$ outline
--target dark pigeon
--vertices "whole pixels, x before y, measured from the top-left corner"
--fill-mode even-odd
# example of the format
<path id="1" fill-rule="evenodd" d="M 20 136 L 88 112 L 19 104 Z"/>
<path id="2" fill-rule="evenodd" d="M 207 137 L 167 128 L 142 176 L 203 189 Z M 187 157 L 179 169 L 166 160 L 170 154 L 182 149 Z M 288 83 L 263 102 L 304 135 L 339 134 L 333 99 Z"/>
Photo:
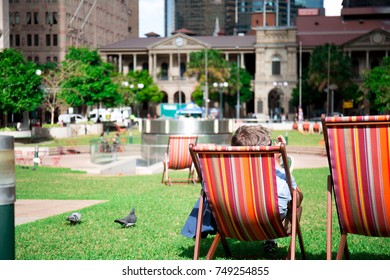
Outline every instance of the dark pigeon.
<path id="1" fill-rule="evenodd" d="M 81 214 L 76 212 L 74 213 L 73 213 L 65 219 L 70 222 L 71 225 L 75 225 L 76 224 L 81 223 Z"/>
<path id="2" fill-rule="evenodd" d="M 132 208 L 131 212 L 125 217 L 121 219 L 116 219 L 114 222 L 121 224 L 124 227 L 130 227 L 135 225 L 137 218 L 135 214 L 135 210 L 136 209 Z"/>

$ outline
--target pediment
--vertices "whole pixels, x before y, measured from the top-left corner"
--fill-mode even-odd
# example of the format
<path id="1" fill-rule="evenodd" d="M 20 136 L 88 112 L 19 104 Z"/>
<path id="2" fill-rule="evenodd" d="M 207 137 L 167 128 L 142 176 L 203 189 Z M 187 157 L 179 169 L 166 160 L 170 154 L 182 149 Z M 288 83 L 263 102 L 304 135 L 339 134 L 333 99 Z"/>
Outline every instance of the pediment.
<path id="1" fill-rule="evenodd" d="M 390 33 L 384 30 L 380 29 L 376 29 L 372 31 L 358 37 L 344 44 L 344 47 L 352 48 L 365 47 L 372 47 L 377 46 L 379 47 L 383 45 L 384 46 L 389 46 L 390 44 Z"/>
<path id="2" fill-rule="evenodd" d="M 191 36 L 186 35 L 186 34 L 179 33 L 172 36 L 168 37 L 153 44 L 149 46 L 148 47 L 149 50 L 172 50 L 177 51 L 178 49 L 185 50 L 192 50 L 203 49 L 209 47 L 208 44 L 202 41 Z"/>

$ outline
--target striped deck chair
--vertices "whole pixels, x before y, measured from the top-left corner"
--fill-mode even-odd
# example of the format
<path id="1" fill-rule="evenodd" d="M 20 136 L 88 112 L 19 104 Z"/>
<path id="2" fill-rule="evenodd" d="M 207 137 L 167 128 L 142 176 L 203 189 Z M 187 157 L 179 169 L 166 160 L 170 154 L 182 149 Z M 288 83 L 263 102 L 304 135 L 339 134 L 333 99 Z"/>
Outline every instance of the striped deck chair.
<path id="1" fill-rule="evenodd" d="M 167 148 L 163 162 L 163 166 L 162 183 L 170 185 L 173 183 L 195 183 L 194 174 L 193 164 L 192 159 L 189 152 L 189 143 L 197 144 L 198 136 L 188 135 L 170 135 L 168 140 L 168 144 Z M 189 168 L 189 174 L 187 178 L 171 178 L 169 175 L 169 170 L 181 170 Z"/>
<path id="2" fill-rule="evenodd" d="M 327 259 L 332 259 L 332 198 L 334 194 L 341 234 L 339 246 L 336 259 L 349 258 L 347 239 L 347 234 L 355 234 L 367 236 L 390 237 L 390 115 L 377 116 L 329 117 L 322 116 L 322 121 L 324 136 L 330 171 L 328 179 L 327 212 Z"/>
<path id="3" fill-rule="evenodd" d="M 288 166 L 285 146 L 225 146 L 211 147 L 190 145 L 190 151 L 196 169 L 202 183 L 202 189 L 197 222 L 194 253 L 194 259 L 198 259 L 199 255 L 201 235 L 202 216 L 204 205 L 203 201 L 206 197 L 217 226 L 217 233 L 208 251 L 206 259 L 212 259 L 219 243 L 222 242 L 226 255 L 231 256 L 226 238 L 231 238 L 242 241 L 251 241 L 275 239 L 290 236 L 284 226 L 279 213 L 275 163 L 276 159 L 275 155 L 281 153 L 283 158 L 284 166 Z M 286 259 L 295 259 L 296 235 L 298 237 L 302 258 L 306 258 L 296 209 L 297 198 L 296 191 L 292 188 L 291 175 L 288 168 L 285 168 L 287 181 L 293 198 L 289 207 L 292 211 L 292 224 L 290 245 Z"/>

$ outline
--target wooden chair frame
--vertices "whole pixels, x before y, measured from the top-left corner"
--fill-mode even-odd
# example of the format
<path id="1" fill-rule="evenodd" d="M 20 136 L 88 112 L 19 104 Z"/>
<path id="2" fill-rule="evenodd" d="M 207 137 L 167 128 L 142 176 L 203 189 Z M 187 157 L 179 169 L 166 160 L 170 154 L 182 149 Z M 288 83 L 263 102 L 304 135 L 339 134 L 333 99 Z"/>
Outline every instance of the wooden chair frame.
<path id="1" fill-rule="evenodd" d="M 194 135 L 170 135 L 168 141 L 167 149 L 165 154 L 165 158 L 163 161 L 163 166 L 162 183 L 167 185 L 171 185 L 174 183 L 194 183 L 197 181 L 194 177 L 194 171 L 192 159 L 188 149 L 188 145 L 192 143 L 196 145 L 198 140 L 198 136 Z M 169 176 L 169 170 L 183 170 L 188 168 L 189 173 L 187 178 L 173 178 Z"/>
<path id="2" fill-rule="evenodd" d="M 285 146 L 275 146 L 261 147 L 257 146 L 245 147 L 203 147 L 190 144 L 189 150 L 193 160 L 195 168 L 202 183 L 202 188 L 198 214 L 195 240 L 194 255 L 195 260 L 199 259 L 200 246 L 201 240 L 201 229 L 203 220 L 204 198 L 206 198 L 208 202 L 217 225 L 217 233 L 207 253 L 206 259 L 212 259 L 219 243 L 221 241 L 227 257 L 231 255 L 226 238 L 229 237 L 239 240 L 264 240 L 291 236 L 290 245 L 286 258 L 289 259 L 295 259 L 296 243 L 296 237 L 298 237 L 302 258 L 306 258 L 302 236 L 297 214 L 297 194 L 296 190 L 292 188 L 292 183 Z M 222 170 L 227 172 L 224 176 L 215 178 L 216 166 L 226 162 L 233 158 L 249 158 L 254 161 L 259 160 L 258 158 L 262 156 L 273 158 L 273 167 L 269 167 L 273 172 L 274 177 L 272 183 L 265 177 L 261 178 L 267 182 L 267 188 L 271 189 L 277 201 L 275 163 L 275 155 L 281 153 L 288 185 L 292 196 L 292 200 L 289 205 L 289 211 L 292 211 L 292 224 L 291 235 L 286 230 L 283 226 L 276 200 L 272 214 L 267 218 L 263 218 L 265 213 L 256 212 L 256 227 L 261 228 L 265 224 L 269 225 L 271 221 L 267 220 L 271 215 L 273 220 L 272 234 L 262 236 L 251 233 L 250 237 L 243 235 L 241 239 L 234 233 L 227 232 L 226 227 L 222 226 L 226 219 L 221 219 L 215 212 L 220 206 L 215 202 L 219 198 L 209 194 L 211 189 L 236 189 L 244 189 L 249 192 L 249 187 L 241 184 L 237 186 L 229 185 L 232 180 L 225 180 L 229 174 L 239 171 L 235 169 L 234 165 L 229 163 L 229 168 L 233 168 L 227 170 L 220 168 Z M 254 180 L 261 175 L 257 172 L 248 168 L 243 168 L 240 172 L 240 176 L 244 178 L 250 177 Z M 207 165 L 208 170 L 213 170 L 213 174 L 207 173 L 203 167 Z M 230 198 L 231 193 L 225 191 L 224 195 Z M 206 161 L 211 157 L 216 157 L 215 161 Z M 269 175 L 270 170 L 267 170 L 267 175 Z M 257 207 L 255 211 L 260 211 Z M 259 204 L 263 204 L 262 200 Z M 251 219 L 253 223 L 255 219 Z"/>

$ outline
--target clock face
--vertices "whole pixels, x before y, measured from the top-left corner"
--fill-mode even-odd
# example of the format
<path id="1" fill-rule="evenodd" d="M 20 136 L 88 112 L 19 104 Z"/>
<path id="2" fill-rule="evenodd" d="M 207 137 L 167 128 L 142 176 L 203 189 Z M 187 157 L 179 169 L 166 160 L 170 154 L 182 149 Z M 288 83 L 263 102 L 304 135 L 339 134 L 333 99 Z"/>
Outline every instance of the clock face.
<path id="1" fill-rule="evenodd" d="M 183 38 L 179 37 L 177 39 L 176 37 L 175 43 L 177 47 L 181 47 L 183 44 L 184 43 Z"/>

